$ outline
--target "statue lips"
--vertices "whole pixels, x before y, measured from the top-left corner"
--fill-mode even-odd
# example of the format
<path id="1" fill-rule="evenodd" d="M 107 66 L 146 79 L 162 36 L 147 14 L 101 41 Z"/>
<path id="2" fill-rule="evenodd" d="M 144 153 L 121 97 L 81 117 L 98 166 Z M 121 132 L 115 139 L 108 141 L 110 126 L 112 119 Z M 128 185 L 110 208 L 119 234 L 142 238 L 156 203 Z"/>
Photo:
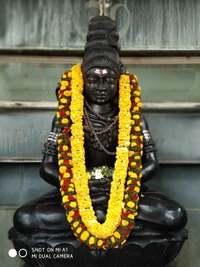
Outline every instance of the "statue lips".
<path id="1" fill-rule="evenodd" d="M 100 101 L 104 101 L 106 99 L 107 95 L 108 94 L 104 91 L 97 90 L 95 94 L 95 96 L 96 100 Z"/>

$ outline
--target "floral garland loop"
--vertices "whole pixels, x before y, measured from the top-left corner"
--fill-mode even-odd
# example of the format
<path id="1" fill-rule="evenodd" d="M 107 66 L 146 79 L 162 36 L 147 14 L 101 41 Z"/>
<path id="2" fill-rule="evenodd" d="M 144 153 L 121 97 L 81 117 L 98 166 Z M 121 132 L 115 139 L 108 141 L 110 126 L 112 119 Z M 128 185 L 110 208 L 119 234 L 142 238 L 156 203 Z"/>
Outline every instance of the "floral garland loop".
<path id="1" fill-rule="evenodd" d="M 125 243 L 134 225 L 137 214 L 140 188 L 141 186 L 141 177 L 142 163 L 141 159 L 143 151 L 143 138 L 141 130 L 142 122 L 141 114 L 140 89 L 137 82 L 137 76 L 127 73 L 120 76 L 119 87 L 119 121 L 118 146 L 116 152 L 116 160 L 114 169 L 113 180 L 111 184 L 110 199 L 108 205 L 106 220 L 103 224 L 98 223 L 92 205 L 89 193 L 88 180 L 91 176 L 86 172 L 85 161 L 84 139 L 83 122 L 83 106 L 84 100 L 82 92 L 84 87 L 81 69 L 81 65 L 77 63 L 71 70 L 66 72 L 62 75 L 58 92 L 58 109 L 57 113 L 58 125 L 62 129 L 58 139 L 58 157 L 60 188 L 63 205 L 65 209 L 68 222 L 70 223 L 75 235 L 81 243 L 83 242 L 93 249 L 105 249 L 116 248 Z"/>

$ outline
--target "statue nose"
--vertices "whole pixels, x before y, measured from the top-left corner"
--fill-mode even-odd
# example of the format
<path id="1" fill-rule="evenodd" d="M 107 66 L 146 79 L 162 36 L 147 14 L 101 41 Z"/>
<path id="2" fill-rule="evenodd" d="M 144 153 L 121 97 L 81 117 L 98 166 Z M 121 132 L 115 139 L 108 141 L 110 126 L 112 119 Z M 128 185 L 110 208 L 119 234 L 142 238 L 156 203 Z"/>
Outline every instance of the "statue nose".
<path id="1" fill-rule="evenodd" d="M 104 81 L 101 79 L 100 78 L 98 85 L 98 89 L 101 90 L 101 91 L 106 89 Z"/>

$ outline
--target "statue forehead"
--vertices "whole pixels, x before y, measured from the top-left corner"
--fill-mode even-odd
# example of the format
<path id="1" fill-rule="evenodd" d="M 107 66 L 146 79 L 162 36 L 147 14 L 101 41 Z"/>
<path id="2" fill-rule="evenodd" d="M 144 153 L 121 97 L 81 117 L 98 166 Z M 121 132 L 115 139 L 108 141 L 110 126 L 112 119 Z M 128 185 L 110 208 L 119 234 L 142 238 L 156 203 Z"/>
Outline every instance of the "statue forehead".
<path id="1" fill-rule="evenodd" d="M 116 75 L 116 73 L 112 70 L 108 68 L 95 67 L 93 68 L 92 68 L 87 71 L 87 74 L 96 74 L 101 76 L 104 75 L 108 74 L 112 74 Z"/>

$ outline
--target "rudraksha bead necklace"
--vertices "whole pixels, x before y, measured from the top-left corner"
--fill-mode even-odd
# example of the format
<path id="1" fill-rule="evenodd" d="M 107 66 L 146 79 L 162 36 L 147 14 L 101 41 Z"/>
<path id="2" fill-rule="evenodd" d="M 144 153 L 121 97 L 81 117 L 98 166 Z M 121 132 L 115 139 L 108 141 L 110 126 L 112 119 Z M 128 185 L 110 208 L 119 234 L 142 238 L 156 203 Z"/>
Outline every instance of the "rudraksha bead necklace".
<path id="1" fill-rule="evenodd" d="M 95 131 L 95 130 L 92 125 L 92 123 L 90 119 L 89 115 L 85 107 L 84 110 L 84 117 L 86 125 L 88 129 L 91 133 L 93 133 L 94 136 L 96 141 L 99 145 L 100 147 L 106 154 L 111 155 L 116 155 L 116 152 L 111 152 L 106 149 L 103 145 L 98 136 L 99 135 L 101 135 L 107 132 L 116 124 L 118 120 L 118 116 L 116 116 L 113 122 L 107 127 L 104 130 L 100 131 Z"/>
<path id="2" fill-rule="evenodd" d="M 110 122 L 115 120 L 117 118 L 115 117 L 113 118 L 114 117 L 109 117 L 108 115 L 108 117 L 101 115 L 93 110 L 91 106 L 89 104 L 85 98 L 85 104 L 87 108 L 88 108 L 90 112 L 97 116 L 99 118 L 105 121 L 106 121 Z M 118 115 L 117 117 L 118 118 Z"/>

